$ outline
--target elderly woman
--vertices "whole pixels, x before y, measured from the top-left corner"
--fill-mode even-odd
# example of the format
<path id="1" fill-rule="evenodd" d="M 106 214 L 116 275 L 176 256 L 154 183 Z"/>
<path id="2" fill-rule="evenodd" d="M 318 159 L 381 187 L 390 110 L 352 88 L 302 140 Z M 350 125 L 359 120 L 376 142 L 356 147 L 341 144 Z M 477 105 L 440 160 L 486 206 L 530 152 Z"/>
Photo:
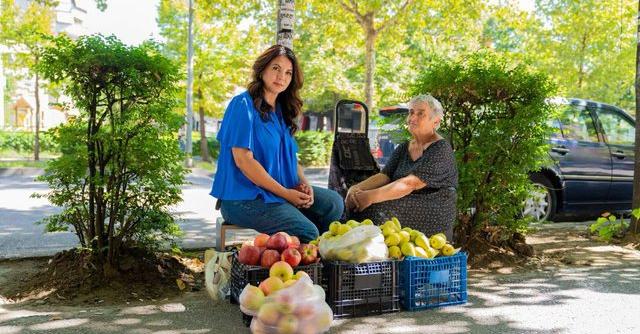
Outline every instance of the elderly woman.
<path id="1" fill-rule="evenodd" d="M 400 144 L 394 151 L 390 159 L 381 172 L 351 187 L 346 195 L 345 202 L 349 218 L 362 220 L 369 217 L 377 224 L 396 216 L 402 225 L 421 231 L 428 235 L 443 232 L 451 240 L 453 232 L 453 224 L 456 213 L 456 190 L 458 178 L 454 154 L 449 143 L 440 136 L 437 132 L 443 117 L 443 109 L 441 103 L 430 95 L 418 95 L 409 102 L 409 113 L 407 117 L 408 129 L 412 137 L 410 141 Z"/>

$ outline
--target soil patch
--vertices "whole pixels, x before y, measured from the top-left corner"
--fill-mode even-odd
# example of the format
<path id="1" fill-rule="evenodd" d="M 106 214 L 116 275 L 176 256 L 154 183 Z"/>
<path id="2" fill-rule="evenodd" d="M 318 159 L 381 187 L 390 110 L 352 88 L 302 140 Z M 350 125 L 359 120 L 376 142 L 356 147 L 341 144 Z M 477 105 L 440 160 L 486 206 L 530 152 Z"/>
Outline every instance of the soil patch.
<path id="1" fill-rule="evenodd" d="M 491 270 L 523 266 L 534 254 L 534 250 L 531 246 L 527 244 L 525 236 L 519 233 L 514 233 L 502 228 L 495 226 L 489 226 L 473 234 L 467 241 L 463 248 L 469 253 L 468 263 L 471 269 L 487 269 Z"/>
<path id="2" fill-rule="evenodd" d="M 137 249 L 130 249 L 123 253 L 119 271 L 112 277 L 107 279 L 101 273 L 99 267 L 88 252 L 76 250 L 64 251 L 49 259 L 36 259 L 5 261 L 0 263 L 0 282 L 2 286 L 0 297 L 9 303 L 18 302 L 22 303 L 71 305 L 90 304 L 124 304 L 162 300 L 174 297 L 185 291 L 198 291 L 204 287 L 204 266 L 201 256 L 197 257 L 178 256 L 165 253 L 150 253 Z"/>

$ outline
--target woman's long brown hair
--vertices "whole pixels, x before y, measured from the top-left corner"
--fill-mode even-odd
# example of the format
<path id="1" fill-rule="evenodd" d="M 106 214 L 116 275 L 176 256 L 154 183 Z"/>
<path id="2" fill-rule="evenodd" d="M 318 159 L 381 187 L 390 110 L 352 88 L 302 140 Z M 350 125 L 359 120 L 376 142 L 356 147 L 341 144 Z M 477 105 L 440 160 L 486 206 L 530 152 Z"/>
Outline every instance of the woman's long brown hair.
<path id="1" fill-rule="evenodd" d="M 279 93 L 276 99 L 276 103 L 280 103 L 285 124 L 290 128 L 291 134 L 294 134 L 298 129 L 295 119 L 300 115 L 303 103 L 299 95 L 299 91 L 303 84 L 303 76 L 300 67 L 292 50 L 286 47 L 278 45 L 273 45 L 261 54 L 257 59 L 253 65 L 252 80 L 248 86 L 248 91 L 252 98 L 256 109 L 259 113 L 263 121 L 269 120 L 269 112 L 274 110 L 275 106 L 271 106 L 264 100 L 264 83 L 261 77 L 267 66 L 273 59 L 281 55 L 285 56 L 292 62 L 292 79 L 285 91 Z"/>

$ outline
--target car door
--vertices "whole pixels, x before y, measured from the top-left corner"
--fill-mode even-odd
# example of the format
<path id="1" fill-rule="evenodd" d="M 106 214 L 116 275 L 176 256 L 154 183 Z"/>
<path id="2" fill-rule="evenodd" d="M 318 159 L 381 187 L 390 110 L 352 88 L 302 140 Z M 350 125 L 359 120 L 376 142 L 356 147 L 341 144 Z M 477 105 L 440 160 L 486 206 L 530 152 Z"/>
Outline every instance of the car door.
<path id="1" fill-rule="evenodd" d="M 611 179 L 611 155 L 608 147 L 604 142 L 603 138 L 597 131 L 594 114 L 583 105 L 565 105 L 559 118 L 563 138 L 551 138 L 551 157 L 556 160 L 562 175 L 564 190 L 564 206 L 566 210 L 589 209 L 601 209 L 607 200 Z"/>
<path id="2" fill-rule="evenodd" d="M 635 124 L 632 118 L 621 110 L 608 106 L 599 106 L 595 108 L 599 123 L 603 131 L 605 141 L 609 147 L 612 163 L 612 180 L 608 196 L 608 201 L 611 205 L 611 209 L 629 209 L 631 205 L 633 190 L 634 162 Z"/>

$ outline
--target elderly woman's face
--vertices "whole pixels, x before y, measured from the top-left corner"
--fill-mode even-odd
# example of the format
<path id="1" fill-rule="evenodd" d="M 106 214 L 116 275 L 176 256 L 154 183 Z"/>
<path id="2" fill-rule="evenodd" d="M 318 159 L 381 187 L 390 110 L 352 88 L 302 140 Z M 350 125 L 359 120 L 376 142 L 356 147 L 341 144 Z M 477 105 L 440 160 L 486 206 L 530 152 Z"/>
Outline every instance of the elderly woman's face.
<path id="1" fill-rule="evenodd" d="M 408 129 L 413 136 L 428 135 L 433 134 L 438 125 L 440 121 L 439 117 L 434 117 L 431 109 L 427 103 L 423 102 L 419 102 L 411 105 L 409 111 L 407 118 Z"/>

